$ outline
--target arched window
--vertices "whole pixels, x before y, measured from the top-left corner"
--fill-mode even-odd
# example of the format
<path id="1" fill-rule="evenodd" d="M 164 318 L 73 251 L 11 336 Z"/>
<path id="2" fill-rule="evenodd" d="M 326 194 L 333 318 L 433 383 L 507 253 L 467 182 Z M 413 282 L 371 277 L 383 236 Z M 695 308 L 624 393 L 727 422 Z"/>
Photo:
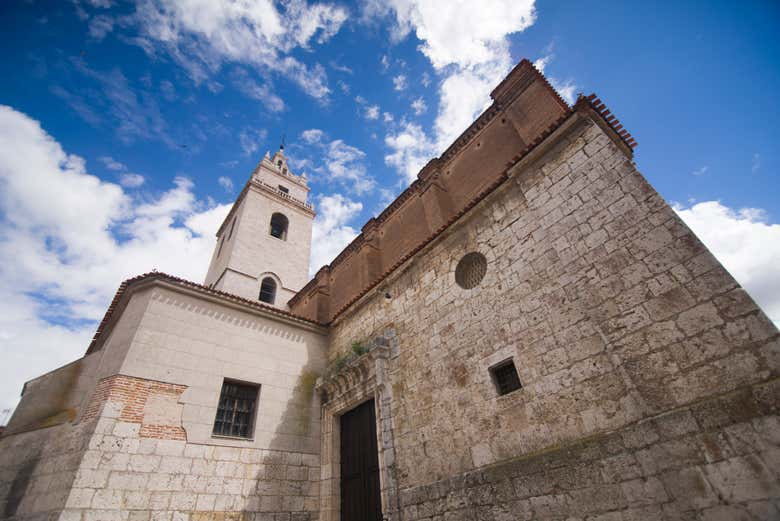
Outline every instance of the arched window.
<path id="1" fill-rule="evenodd" d="M 288 227 L 289 222 L 287 217 L 280 213 L 273 213 L 270 223 L 270 228 L 269 232 L 271 236 L 284 240 L 286 240 L 287 233 Z"/>
<path id="2" fill-rule="evenodd" d="M 275 301 L 275 298 L 277 286 L 273 278 L 267 277 L 262 280 L 259 296 L 259 300 L 266 303 L 273 305 Z"/>

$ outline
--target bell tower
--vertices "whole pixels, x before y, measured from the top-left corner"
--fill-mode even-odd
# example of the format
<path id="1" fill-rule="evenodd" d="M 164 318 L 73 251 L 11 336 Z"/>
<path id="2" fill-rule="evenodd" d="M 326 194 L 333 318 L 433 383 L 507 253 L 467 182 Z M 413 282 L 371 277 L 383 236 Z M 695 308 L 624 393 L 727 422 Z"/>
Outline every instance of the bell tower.
<path id="1" fill-rule="evenodd" d="M 217 233 L 217 242 L 205 281 L 207 286 L 251 300 L 260 301 L 284 309 L 289 299 L 308 282 L 312 224 L 315 213 L 311 204 L 307 202 L 309 190 L 305 174 L 296 176 L 289 170 L 283 144 L 272 157 L 267 153 L 256 167 Z"/>

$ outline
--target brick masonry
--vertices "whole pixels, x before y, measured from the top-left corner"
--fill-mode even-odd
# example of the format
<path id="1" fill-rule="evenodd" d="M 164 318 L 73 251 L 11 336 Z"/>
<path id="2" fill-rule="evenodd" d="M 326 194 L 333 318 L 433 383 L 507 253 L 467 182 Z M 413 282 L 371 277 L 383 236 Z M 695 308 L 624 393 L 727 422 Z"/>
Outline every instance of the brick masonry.
<path id="1" fill-rule="evenodd" d="M 101 408 L 108 402 L 120 407 L 119 420 L 123 422 L 139 424 L 138 433 L 140 437 L 166 439 L 186 441 L 186 433 L 180 424 L 176 425 L 170 424 L 176 420 L 176 415 L 150 415 L 153 419 L 148 419 L 144 423 L 144 411 L 156 399 L 175 404 L 187 386 L 148 380 L 120 375 L 115 375 L 104 379 L 99 382 L 85 411 L 82 421 L 88 421 L 97 417 Z"/>

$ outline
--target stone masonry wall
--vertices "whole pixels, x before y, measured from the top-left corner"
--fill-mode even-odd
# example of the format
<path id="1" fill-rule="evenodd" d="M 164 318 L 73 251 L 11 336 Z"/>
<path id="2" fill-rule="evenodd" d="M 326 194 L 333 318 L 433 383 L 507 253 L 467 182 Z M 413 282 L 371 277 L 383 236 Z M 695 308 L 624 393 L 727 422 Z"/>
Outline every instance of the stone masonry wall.
<path id="1" fill-rule="evenodd" d="M 427 485 L 404 490 L 401 497 L 404 521 L 463 520 L 494 521 L 560 519 L 570 521 L 697 520 L 702 519 L 719 521 L 780 519 L 780 421 L 777 417 L 780 394 L 780 385 L 775 381 L 770 384 L 734 392 L 638 422 L 624 429 L 516 459 Z"/>
<path id="2" fill-rule="evenodd" d="M 319 456 L 281 451 L 187 443 L 175 429 L 155 428 L 157 412 L 149 406 L 149 397 L 181 393 L 182 387 L 120 375 L 102 381 L 87 414 L 96 418 L 95 432 L 84 452 L 60 519 L 64 521 L 147 521 L 151 520 L 182 521 L 262 521 L 289 520 L 307 521 L 317 518 L 319 487 Z"/>
<path id="3" fill-rule="evenodd" d="M 546 141 L 544 155 L 520 163 L 511 173 L 512 177 L 431 245 L 423 250 L 332 324 L 331 360 L 348 351 L 353 341 L 364 341 L 390 325 L 397 331 L 401 354 L 389 362 L 398 482 L 403 494 L 438 482 L 453 501 L 471 501 L 458 493 L 461 481 L 478 469 L 544 453 L 562 462 L 573 452 L 565 447 L 629 428 L 665 413 L 701 403 L 701 417 L 689 426 L 690 415 L 667 416 L 667 431 L 690 436 L 682 444 L 689 453 L 711 450 L 697 445 L 706 431 L 719 440 L 726 434 L 705 425 L 718 412 L 712 402 L 719 394 L 739 392 L 774 380 L 778 377 L 778 330 L 653 189 L 594 120 L 579 110 L 573 123 L 558 130 Z M 748 467 L 764 484 L 775 482 L 771 450 L 730 447 L 721 460 L 747 475 Z M 470 251 L 482 252 L 488 259 L 487 275 L 477 287 L 466 291 L 454 282 L 455 264 Z M 488 371 L 491 365 L 512 357 L 524 388 L 499 397 Z M 623 487 L 595 480 L 587 500 L 602 504 L 591 512 L 626 510 L 632 502 L 612 506 L 611 490 Z M 743 405 L 757 411 L 752 426 L 762 426 L 761 447 L 772 447 L 766 428 L 774 423 L 773 410 L 757 406 L 755 394 L 748 393 Z M 656 442 L 649 431 L 640 430 L 640 440 L 622 449 L 629 459 Z M 735 487 L 728 501 L 747 505 L 752 496 L 745 488 Z M 697 466 L 716 462 L 682 458 L 676 464 L 695 475 Z M 648 467 L 634 476 L 627 472 L 619 479 L 642 479 L 659 474 Z M 442 519 L 440 507 L 427 507 L 419 519 Z M 536 511 L 537 518 L 563 518 L 568 514 Z M 535 487 L 548 488 L 546 473 L 540 473 Z M 693 508 L 726 505 L 725 498 Z M 777 497 L 775 486 L 769 486 L 765 497 Z M 666 485 L 663 494 L 676 493 Z"/>
<path id="4" fill-rule="evenodd" d="M 57 519 L 57 514 L 63 509 L 69 495 L 80 464 L 82 455 L 86 449 L 94 424 L 84 423 L 74 427 L 67 423 L 20 434 L 7 435 L 0 438 L 0 519 L 17 520 L 47 520 L 50 513 L 55 516 L 50 519 Z"/>

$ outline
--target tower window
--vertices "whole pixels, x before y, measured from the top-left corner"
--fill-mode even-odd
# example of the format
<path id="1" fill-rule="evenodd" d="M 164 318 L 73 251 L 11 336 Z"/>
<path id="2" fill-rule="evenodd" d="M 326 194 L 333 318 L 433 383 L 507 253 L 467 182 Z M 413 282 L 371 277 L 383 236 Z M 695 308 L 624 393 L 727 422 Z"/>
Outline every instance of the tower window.
<path id="1" fill-rule="evenodd" d="M 269 232 L 271 236 L 284 240 L 286 240 L 288 226 L 289 222 L 287 217 L 280 213 L 273 213 L 270 223 L 270 230 Z"/>
<path id="2" fill-rule="evenodd" d="M 275 301 L 275 296 L 277 288 L 276 282 L 271 277 L 267 277 L 262 280 L 261 285 L 259 296 L 259 300 L 266 303 L 273 305 Z"/>
<path id="3" fill-rule="evenodd" d="M 277 165 L 280 169 L 282 166 L 282 161 L 280 160 L 277 161 Z"/>
<path id="4" fill-rule="evenodd" d="M 511 358 L 498 364 L 490 369 L 490 373 L 499 395 L 504 395 L 519 389 L 522 388 L 517 371 Z"/>
<path id="5" fill-rule="evenodd" d="M 256 404 L 259 392 L 259 386 L 238 383 L 225 380 L 222 387 L 212 434 L 219 436 L 229 436 L 247 438 L 252 436 L 253 425 L 255 416 Z"/>
<path id="6" fill-rule="evenodd" d="M 281 185 L 279 185 L 278 188 L 282 193 L 289 194 L 289 189 Z"/>

